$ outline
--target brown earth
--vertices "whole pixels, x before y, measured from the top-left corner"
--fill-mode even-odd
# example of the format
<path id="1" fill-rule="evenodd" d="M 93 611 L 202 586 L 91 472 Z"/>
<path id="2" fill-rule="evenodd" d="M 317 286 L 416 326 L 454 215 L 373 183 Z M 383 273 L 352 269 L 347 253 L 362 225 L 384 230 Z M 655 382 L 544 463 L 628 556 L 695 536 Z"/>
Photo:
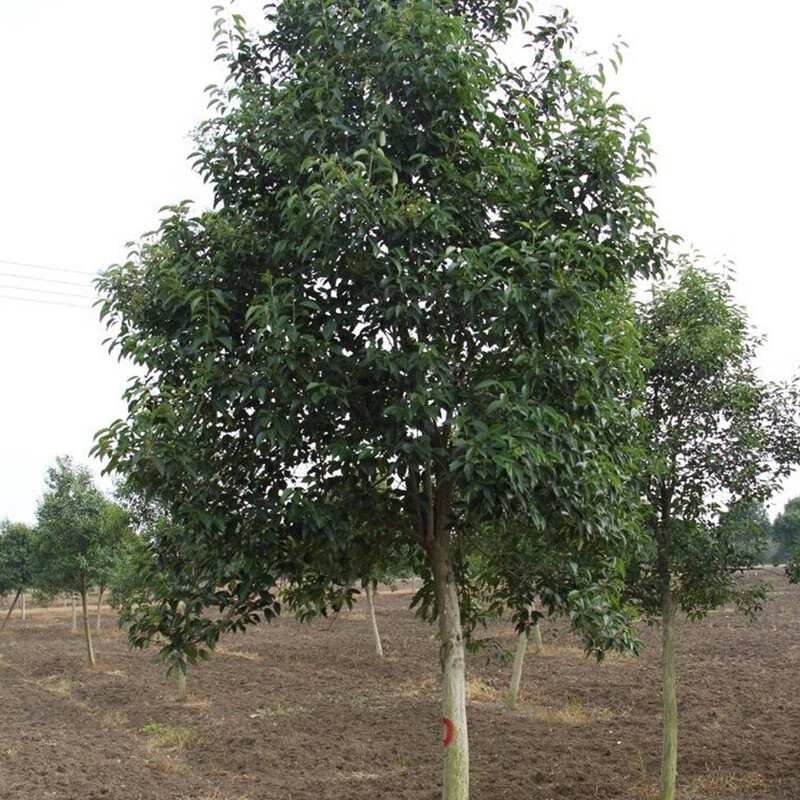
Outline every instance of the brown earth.
<path id="1" fill-rule="evenodd" d="M 287 618 L 225 640 L 212 662 L 189 671 L 189 703 L 178 704 L 154 652 L 130 652 L 110 613 L 96 642 L 99 664 L 93 670 L 84 665 L 83 638 L 71 632 L 67 609 L 32 609 L 24 627 L 16 613 L 0 641 L 0 798 L 7 800 L 182 800 L 434 800 L 440 794 L 441 750 L 437 649 L 432 630 L 408 611 L 409 591 L 380 594 L 376 604 L 387 658 L 375 658 L 363 607 L 307 626 Z M 485 653 L 469 656 L 472 800 L 640 799 L 655 797 L 661 737 L 657 631 L 643 630 L 646 646 L 640 658 L 613 656 L 601 665 L 585 659 L 563 624 L 544 623 L 545 653 L 527 658 L 522 702 L 514 714 L 500 705 L 509 669 Z M 775 595 L 755 624 L 726 608 L 695 625 L 683 620 L 679 628 L 680 798 L 791 800 L 800 795 L 800 589 L 775 576 Z M 507 623 L 489 631 L 506 647 L 513 647 L 513 630 Z"/>

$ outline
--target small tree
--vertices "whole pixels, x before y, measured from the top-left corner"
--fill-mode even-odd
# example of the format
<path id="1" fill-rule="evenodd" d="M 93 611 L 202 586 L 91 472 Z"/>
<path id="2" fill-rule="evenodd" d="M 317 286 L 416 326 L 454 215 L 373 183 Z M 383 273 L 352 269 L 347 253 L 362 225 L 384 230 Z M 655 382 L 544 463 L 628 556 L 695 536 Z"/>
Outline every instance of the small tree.
<path id="1" fill-rule="evenodd" d="M 772 538 L 777 550 L 773 557 L 774 561 L 778 563 L 792 559 L 796 550 L 800 545 L 800 496 L 787 501 L 782 512 L 775 518 L 772 528 Z"/>
<path id="2" fill-rule="evenodd" d="M 0 524 L 0 594 L 15 592 L 15 597 L 3 621 L 0 631 L 3 630 L 18 600 L 24 593 L 26 589 L 34 585 L 33 530 L 23 523 L 13 523 L 4 519 Z"/>
<path id="3" fill-rule="evenodd" d="M 114 347 L 144 368 L 127 391 L 129 415 L 101 433 L 96 450 L 146 494 L 163 500 L 179 524 L 174 553 L 185 566 L 186 614 L 156 628 L 177 642 L 210 604 L 222 612 L 207 630 L 212 645 L 221 625 L 244 625 L 277 612 L 272 587 L 318 565 L 323 594 L 326 563 L 353 559 L 359 567 L 335 575 L 369 576 L 361 555 L 367 515 L 374 530 L 418 546 L 439 629 L 443 712 L 454 732 L 445 751 L 444 798 L 468 798 L 468 747 L 462 607 L 469 587 L 463 568 L 474 537 L 496 520 L 511 516 L 538 525 L 537 488 L 544 486 L 562 505 L 562 549 L 622 552 L 627 542 L 611 518 L 569 519 L 571 489 L 595 457 L 602 486 L 630 479 L 628 459 L 605 447 L 603 409 L 618 387 L 598 379 L 595 392 L 569 393 L 570 367 L 592 368 L 573 355 L 585 349 L 579 319 L 590 318 L 605 289 L 653 268 L 654 218 L 641 180 L 650 172 L 649 136 L 604 89 L 602 68 L 585 74 L 569 56 L 574 27 L 568 15 L 546 18 L 531 35 L 532 57 L 522 68 L 507 68 L 494 54 L 527 9 L 513 2 L 287 0 L 269 11 L 267 32 L 250 35 L 240 17 L 217 31 L 221 57 L 229 67 L 229 83 L 211 91 L 215 117 L 200 127 L 196 165 L 215 193 L 216 210 L 192 217 L 188 206 L 177 206 L 122 266 L 111 268 L 100 281 L 104 317 L 115 330 Z M 636 366 L 626 353 L 621 372 Z"/>
<path id="4" fill-rule="evenodd" d="M 45 591 L 54 593 L 62 591 L 77 592 L 81 599 L 88 661 L 91 665 L 95 664 L 88 611 L 88 594 L 90 587 L 101 584 L 107 579 L 117 545 L 119 532 L 115 526 L 107 523 L 113 516 L 110 510 L 111 504 L 96 487 L 88 468 L 73 463 L 69 457 L 59 457 L 47 473 L 45 491 L 37 509 L 37 525 L 35 545 L 37 569 L 37 584 Z"/>
<path id="5" fill-rule="evenodd" d="M 645 488 L 648 507 L 646 523 L 650 538 L 630 572 L 631 591 L 649 615 L 660 617 L 662 629 L 664 728 L 660 800 L 674 799 L 677 767 L 677 710 L 675 660 L 676 614 L 681 609 L 694 619 L 731 600 L 750 613 L 759 608 L 767 590 L 763 583 L 737 583 L 733 573 L 753 563 L 764 544 L 762 525 L 745 523 L 754 507 L 767 499 L 783 476 L 800 460 L 800 434 L 797 423 L 798 398 L 795 389 L 761 382 L 752 363 L 759 341 L 750 332 L 744 311 L 734 304 L 729 279 L 685 263 L 675 282 L 655 287 L 651 301 L 641 307 L 642 335 L 651 364 L 647 367 L 644 413 L 647 459 Z"/>

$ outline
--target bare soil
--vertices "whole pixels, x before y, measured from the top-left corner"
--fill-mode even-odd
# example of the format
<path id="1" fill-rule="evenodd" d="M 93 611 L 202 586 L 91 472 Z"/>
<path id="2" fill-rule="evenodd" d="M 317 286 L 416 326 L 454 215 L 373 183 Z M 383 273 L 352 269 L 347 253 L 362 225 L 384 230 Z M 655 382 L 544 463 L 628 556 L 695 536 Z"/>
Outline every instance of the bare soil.
<path id="1" fill-rule="evenodd" d="M 96 642 L 99 666 L 87 668 L 81 635 L 71 633 L 70 611 L 62 608 L 31 609 L 24 626 L 16 611 L 0 641 L 0 798 L 7 800 L 182 800 L 433 800 L 441 794 L 441 732 L 438 689 L 438 647 L 433 630 L 408 611 L 409 590 L 381 593 L 375 601 L 386 657 L 379 661 L 374 654 L 364 603 L 336 619 L 303 626 L 290 617 L 225 640 L 211 663 L 189 670 L 189 702 L 178 703 L 154 651 L 131 652 L 110 611 Z M 661 731 L 657 630 L 644 630 L 645 647 L 640 658 L 613 656 L 601 665 L 586 659 L 563 623 L 544 622 L 545 653 L 528 655 L 519 710 L 511 713 L 501 707 L 510 668 L 486 652 L 468 657 L 472 800 L 641 799 L 656 797 Z M 792 800 L 800 797 L 800 589 L 774 577 L 775 595 L 754 623 L 725 608 L 699 623 L 681 622 L 678 634 L 679 713 L 679 796 L 685 800 Z M 505 622 L 488 631 L 503 647 L 514 648 L 513 629 Z"/>

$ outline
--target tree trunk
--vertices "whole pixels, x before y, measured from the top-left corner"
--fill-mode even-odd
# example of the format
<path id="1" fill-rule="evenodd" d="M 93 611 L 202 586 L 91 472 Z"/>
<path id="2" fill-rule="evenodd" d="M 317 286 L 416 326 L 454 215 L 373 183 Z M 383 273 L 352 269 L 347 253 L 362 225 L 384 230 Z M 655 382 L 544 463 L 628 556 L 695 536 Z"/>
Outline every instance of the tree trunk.
<path id="1" fill-rule="evenodd" d="M 517 704 L 518 694 L 521 682 L 522 672 L 528 641 L 528 632 L 526 631 L 517 635 L 517 644 L 513 662 L 511 679 L 505 702 L 505 707 L 509 710 L 514 710 Z"/>
<path id="2" fill-rule="evenodd" d="M 662 658 L 663 680 L 663 741 L 661 775 L 659 791 L 659 800 L 674 800 L 676 784 L 677 764 L 677 745 L 678 723 L 675 664 L 676 660 L 675 632 L 676 626 L 676 611 L 674 599 L 668 585 L 662 592 Z"/>
<path id="3" fill-rule="evenodd" d="M 104 591 L 104 586 L 99 586 L 96 616 L 96 630 L 100 632 L 101 626 L 101 606 L 102 598 Z"/>
<path id="4" fill-rule="evenodd" d="M 535 651 L 539 653 L 543 651 L 543 644 L 542 640 L 541 631 L 538 618 L 532 627 L 533 631 Z"/>
<path id="5" fill-rule="evenodd" d="M 76 601 L 75 592 L 71 592 L 72 610 L 72 630 L 73 632 L 77 631 L 77 608 Z"/>
<path id="6" fill-rule="evenodd" d="M 362 586 L 364 588 L 370 615 L 371 625 L 376 654 L 379 658 L 383 657 L 382 645 L 379 630 L 377 625 L 372 586 L 370 581 L 363 581 Z"/>
<path id="7" fill-rule="evenodd" d="M 441 640 L 440 659 L 442 671 L 442 690 L 445 757 L 443 783 L 443 800 L 469 800 L 469 755 L 466 704 L 465 664 L 463 635 L 460 618 L 459 599 L 452 561 L 449 532 L 445 530 L 439 530 L 434 538 L 430 556 L 434 580 L 434 588 Z"/>
<path id="8" fill-rule="evenodd" d="M 26 601 L 25 592 L 21 590 L 21 614 L 23 624 L 26 620 Z"/>
<path id="9" fill-rule="evenodd" d="M 84 581 L 81 590 L 81 597 L 83 617 L 83 625 L 87 649 L 87 655 L 90 666 L 95 666 L 96 662 L 92 644 L 88 607 L 87 589 Z"/>
<path id="10" fill-rule="evenodd" d="M 176 677 L 177 689 L 176 700 L 180 702 L 186 701 L 187 691 L 186 673 L 181 669 L 177 667 L 176 671 L 177 673 Z"/>
<path id="11" fill-rule="evenodd" d="M 8 620 L 10 616 L 13 611 L 18 599 L 22 593 L 20 589 L 16 595 L 8 611 L 0 628 L 1 633 L 5 628 Z"/>

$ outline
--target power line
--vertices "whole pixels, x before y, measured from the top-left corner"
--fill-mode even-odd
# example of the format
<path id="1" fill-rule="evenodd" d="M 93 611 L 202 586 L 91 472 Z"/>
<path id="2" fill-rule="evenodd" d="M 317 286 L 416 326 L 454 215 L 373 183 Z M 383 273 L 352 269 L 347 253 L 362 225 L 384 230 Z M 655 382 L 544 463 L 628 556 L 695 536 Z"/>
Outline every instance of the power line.
<path id="1" fill-rule="evenodd" d="M 92 276 L 96 276 L 98 272 L 91 272 L 60 267 L 56 267 L 37 264 L 4 259 L 0 259 L 0 263 L 15 266 L 20 266 L 51 271 L 64 272 Z"/>
<path id="2" fill-rule="evenodd" d="M 66 285 L 87 288 L 85 283 L 47 278 L 25 275 L 17 273 L 0 272 L 0 276 L 5 277 L 18 278 L 18 279 Z"/>
<path id="3" fill-rule="evenodd" d="M 17 297 L 0 294 L 0 299 L 13 300 L 34 303 L 61 306 L 66 307 L 79 308 L 88 310 L 92 308 L 91 306 L 80 304 L 68 303 L 57 301 L 51 301 L 34 298 Z"/>
<path id="4" fill-rule="evenodd" d="M 10 289 L 18 291 L 31 292 L 42 294 L 47 294 L 81 298 L 81 299 L 94 300 L 98 298 L 97 297 L 68 292 L 64 292 L 53 290 L 45 290 L 27 287 L 23 287 L 11 285 L 0 284 L 0 289 Z"/>

